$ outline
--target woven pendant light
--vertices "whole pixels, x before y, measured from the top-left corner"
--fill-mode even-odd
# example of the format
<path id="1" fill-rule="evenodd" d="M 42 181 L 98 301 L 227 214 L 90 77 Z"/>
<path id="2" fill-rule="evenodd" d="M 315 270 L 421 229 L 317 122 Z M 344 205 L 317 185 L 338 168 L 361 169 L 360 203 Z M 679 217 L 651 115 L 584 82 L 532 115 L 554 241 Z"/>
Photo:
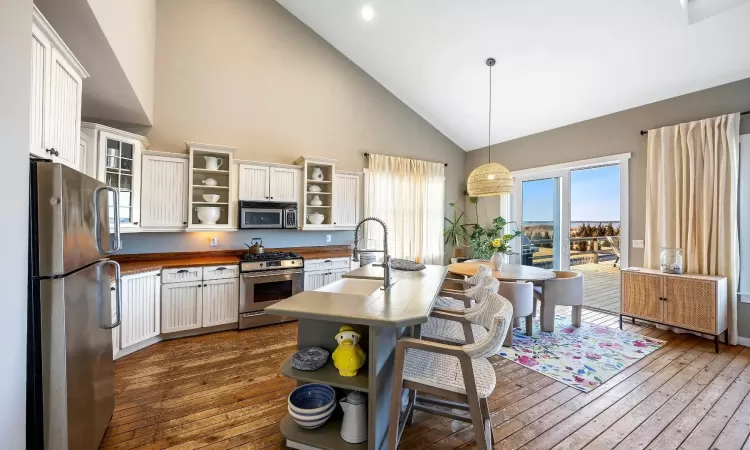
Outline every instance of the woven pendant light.
<path id="1" fill-rule="evenodd" d="M 491 90 L 492 80 L 491 71 L 496 62 L 494 58 L 488 58 L 485 63 L 490 69 L 489 96 L 488 145 L 488 163 L 482 165 L 471 172 L 467 182 L 467 190 L 470 197 L 477 197 L 496 196 L 511 193 L 513 188 L 513 180 L 511 175 L 507 168 L 500 164 L 491 162 L 491 132 L 492 88 Z"/>

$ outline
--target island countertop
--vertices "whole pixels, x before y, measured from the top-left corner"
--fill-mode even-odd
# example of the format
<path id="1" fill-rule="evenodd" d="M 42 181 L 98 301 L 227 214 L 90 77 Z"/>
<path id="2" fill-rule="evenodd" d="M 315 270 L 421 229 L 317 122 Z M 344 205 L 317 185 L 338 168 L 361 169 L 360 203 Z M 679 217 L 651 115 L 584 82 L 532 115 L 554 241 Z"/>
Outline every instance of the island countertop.
<path id="1" fill-rule="evenodd" d="M 447 272 L 447 266 L 428 265 L 423 271 L 413 272 L 392 270 L 395 283 L 387 290 L 380 289 L 369 296 L 315 291 L 304 291 L 266 308 L 265 313 L 304 319 L 310 319 L 382 327 L 400 327 L 426 323 Z M 352 278 L 376 280 L 382 280 L 383 268 L 367 265 L 344 275 L 345 278 Z"/>

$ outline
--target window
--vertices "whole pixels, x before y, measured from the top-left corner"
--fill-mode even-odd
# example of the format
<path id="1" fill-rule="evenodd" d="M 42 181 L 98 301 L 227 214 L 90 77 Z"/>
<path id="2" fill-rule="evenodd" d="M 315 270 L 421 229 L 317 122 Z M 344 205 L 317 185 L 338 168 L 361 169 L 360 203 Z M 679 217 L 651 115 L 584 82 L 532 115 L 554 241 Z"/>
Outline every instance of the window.
<path id="1" fill-rule="evenodd" d="M 369 155 L 369 167 L 365 176 L 365 217 L 376 217 L 381 219 L 388 225 L 389 237 L 388 245 L 391 256 L 420 262 L 426 264 L 443 264 L 444 253 L 443 232 L 445 197 L 444 164 L 380 155 Z M 360 243 L 360 248 L 382 248 L 383 235 L 381 226 L 367 223 L 364 236 L 368 241 Z"/>
<path id="2" fill-rule="evenodd" d="M 750 224 L 750 134 L 740 135 L 740 159 L 738 200 L 739 204 L 738 213 L 738 227 L 740 251 L 740 275 L 739 290 L 741 301 L 745 303 L 750 303 L 750 227 L 747 225 Z"/>

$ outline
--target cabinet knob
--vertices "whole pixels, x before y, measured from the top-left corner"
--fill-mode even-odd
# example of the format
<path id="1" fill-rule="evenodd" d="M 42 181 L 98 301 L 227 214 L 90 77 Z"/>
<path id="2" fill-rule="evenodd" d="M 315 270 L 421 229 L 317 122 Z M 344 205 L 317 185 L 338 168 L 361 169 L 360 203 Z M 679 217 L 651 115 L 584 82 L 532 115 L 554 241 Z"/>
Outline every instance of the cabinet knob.
<path id="1" fill-rule="evenodd" d="M 203 287 L 207 287 L 207 284 L 203 284 Z"/>
<path id="2" fill-rule="evenodd" d="M 115 291 L 117 289 L 115 287 L 111 287 L 110 289 L 111 291 Z"/>
<path id="3" fill-rule="evenodd" d="M 187 222 L 183 222 L 183 225 L 187 225 Z"/>
<path id="4" fill-rule="evenodd" d="M 270 197 L 270 199 L 273 199 L 273 197 Z"/>
<path id="5" fill-rule="evenodd" d="M 132 224 L 137 225 L 138 225 L 138 222 L 135 222 Z"/>

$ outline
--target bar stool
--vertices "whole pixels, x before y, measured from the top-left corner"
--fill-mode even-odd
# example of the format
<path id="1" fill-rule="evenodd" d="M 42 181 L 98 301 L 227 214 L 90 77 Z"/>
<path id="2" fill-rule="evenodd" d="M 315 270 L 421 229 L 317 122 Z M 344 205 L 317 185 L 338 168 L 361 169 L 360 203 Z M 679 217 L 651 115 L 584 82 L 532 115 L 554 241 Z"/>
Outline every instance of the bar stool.
<path id="1" fill-rule="evenodd" d="M 486 300 L 491 294 L 497 294 L 500 282 L 494 279 L 485 286 L 481 284 L 475 287 L 471 297 L 475 301 L 475 305 L 469 308 L 453 309 L 433 309 L 427 323 L 421 326 L 421 337 L 428 340 L 459 344 L 470 344 L 482 339 L 487 333 L 487 329 L 479 324 L 472 323 L 471 319 L 483 313 Z M 458 320 L 457 316 L 462 317 Z"/>
<path id="2" fill-rule="evenodd" d="M 478 272 L 477 277 L 468 289 L 462 290 L 444 289 L 439 293 L 437 298 L 433 307 L 437 308 L 455 310 L 460 310 L 471 307 L 476 299 L 474 298 L 480 290 L 492 286 L 496 293 L 500 283 L 490 275 Z"/>
<path id="3" fill-rule="evenodd" d="M 390 423 L 388 438 L 388 449 L 396 449 L 402 431 L 411 410 L 401 414 L 402 388 L 422 392 L 442 398 L 417 398 L 413 405 L 413 409 L 450 417 L 473 425 L 478 447 L 485 450 L 492 448 L 493 439 L 490 414 L 487 401 L 496 386 L 496 377 L 494 369 L 488 358 L 496 354 L 501 348 L 512 319 L 512 305 L 497 293 L 489 293 L 488 297 L 480 306 L 482 313 L 468 320 L 490 330 L 485 337 L 473 344 L 458 346 L 409 338 L 401 338 L 396 345 L 394 368 L 394 381 L 391 396 Z M 430 404 L 468 412 L 460 414 L 433 408 Z M 466 318 L 461 314 L 458 320 Z"/>

